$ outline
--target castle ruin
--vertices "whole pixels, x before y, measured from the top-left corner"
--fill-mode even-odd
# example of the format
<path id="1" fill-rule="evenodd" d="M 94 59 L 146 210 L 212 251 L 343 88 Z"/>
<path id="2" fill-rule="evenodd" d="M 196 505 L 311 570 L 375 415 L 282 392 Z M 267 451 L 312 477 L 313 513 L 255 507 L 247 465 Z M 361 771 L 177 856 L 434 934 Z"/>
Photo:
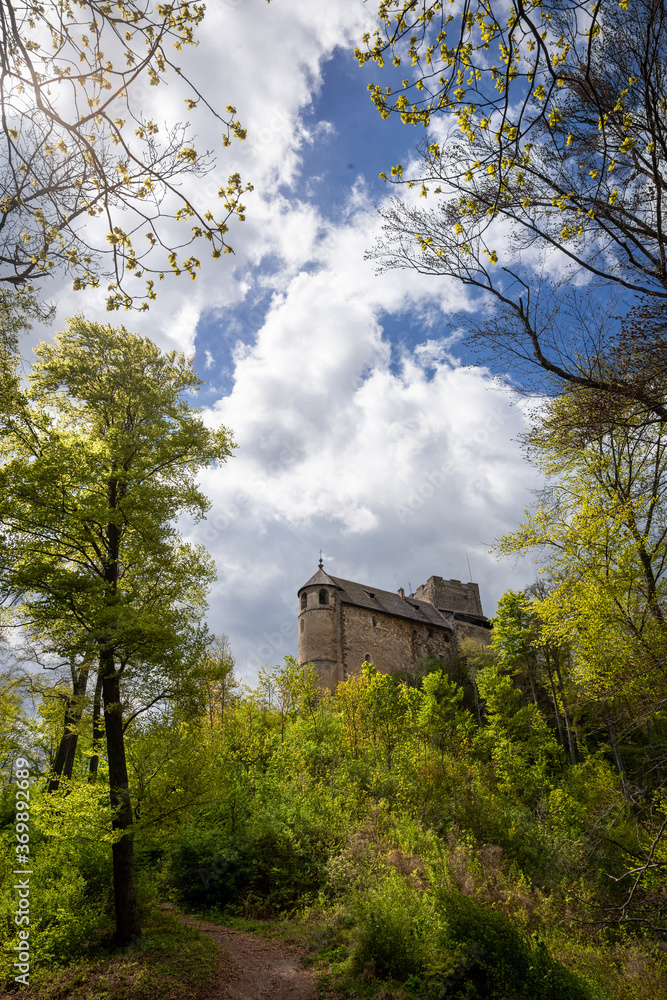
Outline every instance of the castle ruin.
<path id="1" fill-rule="evenodd" d="M 364 661 L 371 661 L 380 673 L 412 672 L 424 656 L 431 654 L 446 662 L 455 655 L 458 641 L 464 637 L 471 637 L 485 644 L 489 643 L 491 625 L 483 613 L 478 584 L 432 576 L 412 594 L 406 596 L 402 588 L 395 593 L 330 576 L 325 573 L 321 559 L 317 572 L 299 589 L 299 663 L 312 662 L 317 668 L 321 688 L 335 691 L 337 684 L 358 673 Z"/>

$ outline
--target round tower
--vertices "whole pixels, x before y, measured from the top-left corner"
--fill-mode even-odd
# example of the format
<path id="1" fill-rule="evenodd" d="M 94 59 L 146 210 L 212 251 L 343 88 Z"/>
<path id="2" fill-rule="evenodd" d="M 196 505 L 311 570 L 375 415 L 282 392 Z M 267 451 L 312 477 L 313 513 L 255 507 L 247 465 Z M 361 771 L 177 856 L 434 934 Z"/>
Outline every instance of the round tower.
<path id="1" fill-rule="evenodd" d="M 335 581 L 325 573 L 320 559 L 318 571 L 298 592 L 299 604 L 298 639 L 298 656 L 300 664 L 311 662 L 317 669 L 320 687 L 334 690 L 338 682 L 338 624 L 339 610 L 337 606 Z"/>

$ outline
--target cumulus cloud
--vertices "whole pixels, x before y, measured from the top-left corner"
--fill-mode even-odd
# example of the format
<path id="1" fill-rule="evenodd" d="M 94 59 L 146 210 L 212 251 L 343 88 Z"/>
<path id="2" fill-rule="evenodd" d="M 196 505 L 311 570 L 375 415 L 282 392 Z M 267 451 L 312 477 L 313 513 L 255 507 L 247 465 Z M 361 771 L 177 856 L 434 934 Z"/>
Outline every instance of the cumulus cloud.
<path id="1" fill-rule="evenodd" d="M 463 287 L 402 270 L 378 276 L 364 257 L 379 227 L 362 147 L 346 180 L 348 196 L 335 208 L 318 198 L 320 174 L 303 170 L 306 159 L 321 144 L 337 141 L 349 129 L 350 109 L 344 106 L 314 122 L 307 115 L 324 84 L 324 68 L 338 46 L 349 49 L 370 25 L 371 6 L 360 0 L 337 0 L 316 6 L 293 0 L 268 5 L 262 0 L 229 1 L 209 7 L 201 43 L 189 66 L 205 94 L 236 105 L 249 139 L 224 151 L 214 172 L 184 188 L 193 199 L 212 200 L 233 169 L 256 186 L 247 196 L 247 221 L 231 228 L 235 254 L 215 263 L 202 253 L 199 280 L 183 277 L 158 283 L 159 299 L 148 314 L 119 317 L 104 313 L 104 292 L 77 295 L 64 286 L 52 291 L 59 304 L 58 321 L 82 308 L 90 319 L 118 322 L 152 337 L 162 348 L 186 350 L 211 384 L 206 399 L 206 420 L 231 427 L 240 448 L 223 467 L 203 472 L 201 481 L 213 504 L 208 519 L 189 531 L 192 541 L 205 543 L 216 560 L 220 577 L 211 594 L 210 628 L 229 634 L 243 676 L 252 682 L 257 665 L 296 651 L 297 590 L 315 569 L 320 547 L 330 572 L 388 589 L 414 588 L 432 574 L 467 579 L 468 559 L 488 613 L 507 586 L 527 583 L 530 571 L 500 565 L 487 552 L 494 538 L 515 524 L 537 478 L 522 462 L 516 440 L 526 421 L 510 390 L 494 387 L 485 370 L 466 368 L 457 359 L 453 316 L 471 307 Z M 173 79 L 167 87 L 145 88 L 145 111 L 159 121 L 178 118 L 185 90 Z M 193 117 L 198 149 L 220 149 L 219 125 L 203 115 Z"/>
<path id="2" fill-rule="evenodd" d="M 399 272 L 378 277 L 362 260 L 361 246 L 375 223 L 368 206 L 351 214 L 345 224 L 332 228 L 318 246 L 316 268 L 297 274 L 274 298 L 255 343 L 236 352 L 232 392 L 211 406 L 207 419 L 232 427 L 240 447 L 234 459 L 219 470 L 208 470 L 201 479 L 214 507 L 196 536 L 215 555 L 220 577 L 211 599 L 211 626 L 230 633 L 242 670 L 250 677 L 258 664 L 296 650 L 296 591 L 314 571 L 320 546 L 330 573 L 390 589 L 415 587 L 433 574 L 467 579 L 469 559 L 489 613 L 513 576 L 487 552 L 496 537 L 514 525 L 537 479 L 522 462 L 516 438 L 526 425 L 521 406 L 508 389 L 496 388 L 484 370 L 462 366 L 451 354 L 452 336 L 428 339 L 411 350 L 391 343 L 381 328 L 384 313 L 429 307 L 444 317 L 461 305 L 459 288 Z"/>

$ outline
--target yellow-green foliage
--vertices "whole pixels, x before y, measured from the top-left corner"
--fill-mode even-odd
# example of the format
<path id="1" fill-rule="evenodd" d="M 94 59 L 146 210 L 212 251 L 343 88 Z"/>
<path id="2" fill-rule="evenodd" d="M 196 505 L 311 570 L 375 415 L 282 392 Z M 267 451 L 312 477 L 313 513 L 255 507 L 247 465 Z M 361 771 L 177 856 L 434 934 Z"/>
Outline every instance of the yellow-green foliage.
<path id="1" fill-rule="evenodd" d="M 48 796 L 34 786 L 31 790 L 30 893 L 31 969 L 67 964 L 73 957 L 81 954 L 110 928 L 111 878 L 111 844 L 114 838 L 111 828 L 108 798 L 100 787 L 81 783 Z M 13 980 L 12 963 L 15 957 L 11 949 L 17 940 L 17 927 L 14 921 L 17 894 L 13 886 L 16 880 L 11 874 L 13 854 L 13 828 L 8 824 L 3 835 L 0 907 L 1 971 L 4 979 Z"/>
<path id="2" fill-rule="evenodd" d="M 346 976 L 390 976 L 415 989 L 453 995 L 477 983 L 487 997 L 505 1000 L 521 996 L 519 983 L 525 980 L 539 999 L 597 997 L 593 974 L 574 981 L 557 961 L 576 971 L 591 946 L 608 947 L 592 928 L 617 919 L 636 852 L 647 857 L 664 811 L 657 795 L 630 816 L 612 756 L 596 732 L 580 728 L 580 761 L 573 766 L 559 745 L 546 673 L 535 673 L 537 705 L 522 673 L 512 673 L 497 655 L 483 656 L 476 671 L 483 721 L 466 707 L 463 691 L 441 665 L 413 688 L 366 665 L 362 673 L 339 686 L 336 696 L 319 699 L 308 677 L 294 696 L 278 697 L 276 677 L 295 668 L 290 663 L 265 676 L 258 691 L 238 693 L 222 714 L 192 700 L 168 714 L 139 717 L 127 730 L 132 795 L 136 807 L 135 848 L 142 881 L 184 905 L 233 916 L 272 917 L 312 907 L 339 920 Z M 91 748 L 85 739 L 74 778 L 51 797 L 35 789 L 31 839 L 35 869 L 36 971 L 70 959 L 109 930 L 111 832 L 103 761 L 96 785 L 86 781 L 85 756 Z M 659 867 L 649 868 L 638 881 L 625 926 L 647 918 L 664 895 Z M 4 932 L 10 937 L 11 891 L 0 902 Z M 660 839 L 652 852 L 657 867 L 665 857 Z M 205 725 L 191 712 L 202 710 Z"/>

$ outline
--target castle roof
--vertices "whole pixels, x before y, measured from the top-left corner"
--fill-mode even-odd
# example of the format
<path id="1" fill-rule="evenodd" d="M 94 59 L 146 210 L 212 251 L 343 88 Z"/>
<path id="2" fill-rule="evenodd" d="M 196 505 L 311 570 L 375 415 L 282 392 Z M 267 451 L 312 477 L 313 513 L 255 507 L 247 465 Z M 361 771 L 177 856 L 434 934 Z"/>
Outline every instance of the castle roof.
<path id="1" fill-rule="evenodd" d="M 391 592 L 330 576 L 321 567 L 300 590 L 310 586 L 331 586 L 335 587 L 342 602 L 352 605 L 438 627 L 453 630 L 453 614 L 449 615 L 438 610 L 430 602 L 419 600 L 413 597 L 402 597 L 397 593 Z"/>
<path id="2" fill-rule="evenodd" d="M 336 584 L 333 578 L 326 574 L 322 568 L 320 567 L 314 575 L 300 588 L 299 593 L 306 587 L 310 586 L 321 585 L 335 586 Z"/>
<path id="3" fill-rule="evenodd" d="M 397 593 L 386 591 L 337 578 L 332 578 L 339 591 L 339 596 L 342 602 L 377 611 L 452 630 L 453 626 L 453 616 L 447 616 L 437 609 L 431 603 L 410 597 L 402 597 Z"/>

